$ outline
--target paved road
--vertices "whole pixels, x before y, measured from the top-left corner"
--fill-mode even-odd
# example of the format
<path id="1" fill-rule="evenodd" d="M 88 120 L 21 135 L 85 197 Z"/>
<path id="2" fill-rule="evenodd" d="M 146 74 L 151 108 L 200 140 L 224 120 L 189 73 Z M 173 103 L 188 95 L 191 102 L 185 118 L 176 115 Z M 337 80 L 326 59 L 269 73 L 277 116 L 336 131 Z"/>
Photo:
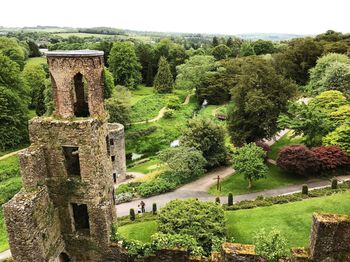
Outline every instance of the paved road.
<path id="1" fill-rule="evenodd" d="M 197 198 L 203 201 L 215 201 L 215 196 L 210 195 L 206 192 L 209 187 L 215 183 L 214 177 L 220 173 L 223 178 L 233 173 L 233 168 L 227 167 L 212 172 L 200 179 L 202 182 L 195 181 L 184 186 L 172 192 L 167 193 L 143 199 L 146 205 L 146 212 L 152 211 L 152 204 L 157 202 L 157 207 L 160 208 L 164 206 L 168 202 L 175 199 Z M 245 200 L 252 200 L 259 196 L 274 196 L 292 194 L 292 193 L 301 192 L 301 184 L 296 185 L 292 185 L 285 187 L 261 191 L 258 192 L 233 196 L 234 202 Z M 130 202 L 116 205 L 118 216 L 128 216 L 130 208 L 137 209 L 137 205 L 140 203 L 141 199 Z M 306 183 L 310 190 L 326 187 L 329 187 L 332 183 L 328 180 L 323 180 L 313 179 Z M 341 176 L 335 177 L 341 182 L 350 180 L 350 175 L 345 176 Z M 227 196 L 221 197 L 220 198 L 221 203 L 227 203 Z M 214 181 L 211 183 L 208 181 Z"/>
<path id="2" fill-rule="evenodd" d="M 0 261 L 10 258 L 11 258 L 11 254 L 10 250 L 7 250 L 1 253 L 0 254 Z"/>

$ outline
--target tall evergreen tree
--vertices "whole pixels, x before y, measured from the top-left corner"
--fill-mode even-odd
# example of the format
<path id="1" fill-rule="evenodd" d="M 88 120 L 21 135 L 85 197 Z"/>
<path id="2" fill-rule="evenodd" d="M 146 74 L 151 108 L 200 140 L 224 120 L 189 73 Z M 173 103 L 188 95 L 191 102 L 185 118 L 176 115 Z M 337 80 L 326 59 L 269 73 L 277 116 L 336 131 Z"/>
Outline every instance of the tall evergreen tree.
<path id="1" fill-rule="evenodd" d="M 170 67 L 167 61 L 164 57 L 161 57 L 159 61 L 158 70 L 158 71 L 155 77 L 154 84 L 155 90 L 159 93 L 168 93 L 172 92 L 174 82 L 172 74 L 170 70 Z"/>
<path id="2" fill-rule="evenodd" d="M 219 41 L 217 37 L 215 36 L 213 37 L 212 46 L 215 47 L 219 45 Z"/>
<path id="3" fill-rule="evenodd" d="M 227 46 L 231 48 L 231 46 L 232 48 L 234 44 L 233 41 L 232 37 L 230 37 L 227 39 L 226 46 Z"/>

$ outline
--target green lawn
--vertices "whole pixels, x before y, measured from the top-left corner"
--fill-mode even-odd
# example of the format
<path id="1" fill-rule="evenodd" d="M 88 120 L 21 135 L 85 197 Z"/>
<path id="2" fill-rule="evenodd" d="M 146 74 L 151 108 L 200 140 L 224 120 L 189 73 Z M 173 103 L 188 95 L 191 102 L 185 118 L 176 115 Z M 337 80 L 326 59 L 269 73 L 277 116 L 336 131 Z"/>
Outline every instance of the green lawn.
<path id="1" fill-rule="evenodd" d="M 118 232 L 124 237 L 128 239 L 132 239 L 141 241 L 145 243 L 151 241 L 151 236 L 155 233 L 157 232 L 157 222 L 155 221 L 145 221 L 147 222 L 142 222 L 131 224 L 126 225 L 118 228 Z"/>
<path id="2" fill-rule="evenodd" d="M 247 187 L 248 183 L 242 174 L 234 174 L 223 180 L 221 184 L 221 192 L 216 189 L 216 185 L 214 185 L 209 189 L 208 193 L 214 195 L 227 196 L 230 192 L 235 195 L 250 193 L 264 190 L 287 186 L 294 184 L 303 184 L 308 179 L 303 177 L 299 177 L 295 175 L 291 175 L 283 172 L 277 167 L 271 164 L 268 164 L 269 172 L 267 177 L 259 180 L 253 181 L 253 186 L 249 191 Z"/>
<path id="3" fill-rule="evenodd" d="M 279 150 L 283 147 L 292 144 L 299 144 L 302 142 L 303 138 L 301 137 L 292 137 L 292 132 L 290 131 L 283 136 L 277 141 L 272 145 L 270 150 L 268 153 L 268 157 L 271 159 L 276 160 Z"/>
<path id="4" fill-rule="evenodd" d="M 32 57 L 34 58 L 30 58 L 26 61 L 26 65 L 35 65 L 46 64 L 47 62 L 47 61 L 46 57 Z"/>
<path id="5" fill-rule="evenodd" d="M 264 228 L 268 231 L 274 227 L 280 230 L 287 239 L 288 247 L 303 247 L 308 245 L 312 220 L 311 219 L 313 213 L 316 212 L 346 214 L 350 214 L 350 192 L 340 194 L 336 194 L 332 196 L 310 199 L 281 205 L 234 211 L 228 211 L 224 213 L 227 220 L 228 237 L 234 237 L 235 241 L 248 244 L 252 243 L 252 238 L 257 230 Z"/>
<path id="6" fill-rule="evenodd" d="M 301 201 L 285 204 L 249 209 L 225 212 L 227 236 L 235 238 L 235 242 L 247 244 L 252 244 L 253 237 L 259 229 L 264 228 L 268 231 L 275 227 L 281 231 L 287 240 L 288 248 L 295 247 L 307 247 L 309 240 L 313 212 L 345 214 L 350 214 L 350 192 L 336 194 L 331 196 L 308 199 Z M 118 228 L 118 232 L 123 236 L 129 239 L 139 240 L 143 242 L 149 241 L 152 234 L 156 233 L 157 224 L 156 221 L 149 221 L 125 225 Z"/>
<path id="7" fill-rule="evenodd" d="M 0 161 L 0 252 L 5 251 L 8 247 L 7 235 L 3 217 L 3 211 L 1 206 L 14 196 L 21 188 L 21 178 L 19 175 L 19 160 L 17 155 L 13 156 Z"/>
<path id="8" fill-rule="evenodd" d="M 144 163 L 136 165 L 130 168 L 128 168 L 128 172 L 137 172 L 141 173 L 146 174 L 158 168 L 160 163 L 160 160 L 156 158 L 154 159 L 152 159 Z"/>

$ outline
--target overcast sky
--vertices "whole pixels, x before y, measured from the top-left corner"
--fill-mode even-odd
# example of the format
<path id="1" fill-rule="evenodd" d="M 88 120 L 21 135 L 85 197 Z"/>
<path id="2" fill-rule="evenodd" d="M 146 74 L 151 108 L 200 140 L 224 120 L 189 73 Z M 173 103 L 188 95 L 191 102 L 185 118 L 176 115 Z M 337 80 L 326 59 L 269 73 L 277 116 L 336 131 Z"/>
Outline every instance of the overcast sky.
<path id="1" fill-rule="evenodd" d="M 350 32 L 350 0 L 208 0 L 58 0 L 54 1 L 48 0 L 1 0 L 0 5 L 0 26 L 15 27 L 43 25 L 51 25 L 77 27 L 89 27 L 104 26 L 149 31 L 186 32 L 236 34 L 243 33 L 281 33 L 312 34 L 324 32 L 329 29 L 344 32 Z"/>

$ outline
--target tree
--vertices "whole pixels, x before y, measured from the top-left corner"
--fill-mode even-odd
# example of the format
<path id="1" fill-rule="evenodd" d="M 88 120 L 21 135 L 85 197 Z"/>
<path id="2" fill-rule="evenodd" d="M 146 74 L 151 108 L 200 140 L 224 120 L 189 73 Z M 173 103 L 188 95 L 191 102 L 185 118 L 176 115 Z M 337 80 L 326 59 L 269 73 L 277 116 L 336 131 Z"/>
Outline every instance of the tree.
<path id="1" fill-rule="evenodd" d="M 46 110 L 45 108 L 44 97 L 45 83 L 46 77 L 46 73 L 43 68 L 42 65 L 38 64 L 28 64 L 30 65 L 26 65 L 23 71 L 23 76 L 24 80 L 29 88 L 31 101 L 29 106 L 32 108 L 36 109 L 37 114 L 40 116 L 44 114 Z"/>
<path id="2" fill-rule="evenodd" d="M 217 37 L 215 36 L 214 35 L 212 42 L 212 46 L 215 47 L 219 45 L 219 42 Z"/>
<path id="3" fill-rule="evenodd" d="M 350 118 L 350 104 L 345 105 L 341 106 L 334 111 L 330 113 L 330 117 L 333 122 L 338 126 L 345 124 L 347 123 L 345 122 L 349 122 Z"/>
<path id="4" fill-rule="evenodd" d="M 283 129 L 288 128 L 293 130 L 295 135 L 302 135 L 305 144 L 309 146 L 319 146 L 322 142 L 322 138 L 335 128 L 334 124 L 326 113 L 314 105 L 307 105 L 303 103 L 291 103 L 288 108 L 288 112 L 281 114 L 278 120 L 279 127 Z"/>
<path id="5" fill-rule="evenodd" d="M 30 40 L 28 41 L 27 42 L 29 49 L 29 57 L 40 57 L 41 55 L 41 54 L 38 47 L 36 43 Z"/>
<path id="6" fill-rule="evenodd" d="M 230 56 L 231 52 L 230 48 L 228 47 L 224 44 L 220 44 L 220 45 L 215 46 L 212 52 L 212 53 L 216 60 L 219 60 L 226 59 Z"/>
<path id="7" fill-rule="evenodd" d="M 105 102 L 106 109 L 109 113 L 109 122 L 114 123 L 119 123 L 124 125 L 124 126 L 130 123 L 131 108 L 130 99 L 131 96 L 129 91 L 125 87 L 121 86 L 117 86 L 112 94 L 112 96 L 108 99 Z"/>
<path id="8" fill-rule="evenodd" d="M 227 40 L 226 45 L 227 47 L 231 48 L 235 45 L 234 44 L 232 37 L 229 37 Z"/>
<path id="9" fill-rule="evenodd" d="M 141 73 L 142 75 L 142 82 L 147 86 L 152 86 L 154 77 L 153 73 L 153 69 L 157 66 L 155 59 L 155 51 L 153 46 L 149 44 L 139 43 L 136 46 L 136 53 L 142 67 Z"/>
<path id="10" fill-rule="evenodd" d="M 323 138 L 323 141 L 324 145 L 337 145 L 345 152 L 349 155 L 350 155 L 350 127 L 349 120 L 348 122 L 338 127 L 332 132 Z"/>
<path id="11" fill-rule="evenodd" d="M 253 180 L 256 180 L 267 177 L 268 169 L 264 162 L 264 158 L 265 152 L 259 147 L 254 143 L 249 143 L 240 148 L 237 148 L 233 157 L 233 166 L 235 170 L 238 174 L 242 174 L 248 182 L 248 189 L 251 189 L 253 184 Z"/>
<path id="12" fill-rule="evenodd" d="M 277 125 L 277 120 L 280 113 L 287 111 L 287 101 L 294 95 L 296 88 L 293 83 L 277 73 L 271 64 L 267 61 L 259 57 L 248 57 L 243 59 L 237 60 L 239 71 L 235 79 L 236 83 L 231 92 L 234 106 L 230 107 L 228 111 L 228 128 L 232 141 L 237 145 L 253 142 L 267 138 L 271 138 L 279 129 Z"/>
<path id="13" fill-rule="evenodd" d="M 171 73 L 169 65 L 167 61 L 164 57 L 161 57 L 159 61 L 158 70 L 154 80 L 154 86 L 155 90 L 159 93 L 171 93 L 173 88 L 174 83 L 172 74 Z"/>
<path id="14" fill-rule="evenodd" d="M 287 241 L 282 235 L 280 231 L 274 228 L 273 229 L 266 232 L 264 228 L 255 233 L 254 240 L 254 244 L 256 248 L 256 253 L 261 256 L 262 256 L 269 262 L 275 262 L 279 261 L 279 258 L 287 253 Z"/>
<path id="15" fill-rule="evenodd" d="M 279 73 L 283 74 L 285 77 L 293 79 L 297 83 L 302 85 L 306 84 L 309 78 L 309 70 L 315 66 L 317 58 L 321 56 L 323 50 L 321 44 L 312 38 L 306 37 L 308 38 L 293 39 L 288 42 L 288 47 L 282 52 L 274 56 L 274 60 L 276 69 Z"/>
<path id="16" fill-rule="evenodd" d="M 163 233 L 168 234 L 185 234 L 194 237 L 203 248 L 206 254 L 210 254 L 215 240 L 220 239 L 224 239 L 225 234 L 224 215 L 223 209 L 218 205 L 211 202 L 204 202 L 193 199 L 187 199 L 185 200 L 173 200 L 167 203 L 160 211 L 158 217 L 158 230 Z"/>
<path id="17" fill-rule="evenodd" d="M 206 165 L 206 161 L 201 152 L 197 149 L 180 146 L 181 147 L 169 148 L 162 151 L 159 157 L 161 161 L 166 163 L 168 167 L 169 167 L 173 177 L 180 179 L 182 183 L 188 181 L 193 180 L 198 177 L 203 175 L 205 171 L 204 166 Z"/>
<path id="18" fill-rule="evenodd" d="M 112 48 L 108 59 L 109 69 L 112 73 L 116 84 L 121 85 L 132 88 L 136 88 L 141 81 L 142 76 L 140 72 L 141 66 L 137 58 L 135 51 L 134 44 L 131 42 L 115 42 Z"/>
<path id="19" fill-rule="evenodd" d="M 346 154 L 337 146 L 319 146 L 321 147 L 312 148 L 311 150 L 315 153 L 321 164 L 321 169 L 324 171 L 334 170 L 340 167 L 350 165 L 350 157 Z"/>
<path id="20" fill-rule="evenodd" d="M 207 161 L 207 167 L 212 168 L 218 166 L 225 163 L 227 155 L 225 144 L 225 140 L 224 131 L 222 127 L 216 124 L 212 120 L 200 118 L 196 118 L 188 122 L 188 127 L 184 130 L 183 134 L 180 140 L 181 145 L 195 148 L 201 151 L 204 157 Z"/>
<path id="21" fill-rule="evenodd" d="M 347 105 L 348 103 L 345 96 L 339 91 L 333 90 L 328 90 L 330 91 L 325 91 L 313 98 L 308 102 L 308 106 L 316 109 L 325 113 L 329 115 L 336 110 L 341 106 Z"/>
<path id="22" fill-rule="evenodd" d="M 103 71 L 104 77 L 104 99 L 106 99 L 110 98 L 115 88 L 114 84 L 114 80 L 113 75 L 105 66 Z"/>
<path id="23" fill-rule="evenodd" d="M 272 42 L 272 41 L 263 40 L 259 39 L 260 40 L 255 41 L 252 43 L 254 52 L 257 55 L 271 54 L 275 52 L 275 48 L 273 43 Z"/>
<path id="24" fill-rule="evenodd" d="M 0 150 L 4 150 L 9 149 L 24 143 L 28 142 L 27 115 L 27 109 L 26 105 L 20 98 L 16 93 L 6 87 L 0 86 Z"/>
<path id="25" fill-rule="evenodd" d="M 330 53 L 328 54 L 323 56 L 318 59 L 317 60 L 315 67 L 311 68 L 310 71 L 310 77 L 309 88 L 314 91 L 317 92 L 321 92 L 326 90 L 330 87 L 329 86 L 325 86 L 325 82 L 324 78 L 326 74 L 327 69 L 335 62 L 340 63 L 346 65 L 350 65 L 350 58 L 342 54 Z"/>
<path id="26" fill-rule="evenodd" d="M 24 67 L 26 57 L 25 48 L 19 45 L 19 44 L 15 38 L 1 37 L 0 38 L 0 55 L 1 53 L 4 55 L 8 57 L 18 65 L 21 71 Z"/>
<path id="27" fill-rule="evenodd" d="M 350 97 L 350 65 L 342 63 L 336 62 L 334 62 L 326 69 L 325 74 L 322 79 L 322 85 L 319 91 L 327 90 L 331 89 L 332 90 L 337 90 L 343 92 L 349 99 Z"/>
<path id="28" fill-rule="evenodd" d="M 317 173 L 321 169 L 321 164 L 316 154 L 305 146 L 303 145 L 290 145 L 284 147 L 279 151 L 276 162 L 279 167 L 283 170 L 287 172 L 293 173 L 304 176 L 312 175 Z"/>
<path id="29" fill-rule="evenodd" d="M 197 88 L 203 77 L 207 72 L 215 71 L 217 67 L 215 63 L 215 59 L 213 56 L 201 55 L 196 55 L 191 57 L 183 64 L 176 67 L 177 72 L 176 83 L 176 87 L 182 89 L 187 89 L 191 90 Z"/>
<path id="30" fill-rule="evenodd" d="M 253 45 L 248 41 L 244 41 L 241 46 L 240 49 L 240 56 L 248 56 L 255 55 L 255 53 Z"/>

